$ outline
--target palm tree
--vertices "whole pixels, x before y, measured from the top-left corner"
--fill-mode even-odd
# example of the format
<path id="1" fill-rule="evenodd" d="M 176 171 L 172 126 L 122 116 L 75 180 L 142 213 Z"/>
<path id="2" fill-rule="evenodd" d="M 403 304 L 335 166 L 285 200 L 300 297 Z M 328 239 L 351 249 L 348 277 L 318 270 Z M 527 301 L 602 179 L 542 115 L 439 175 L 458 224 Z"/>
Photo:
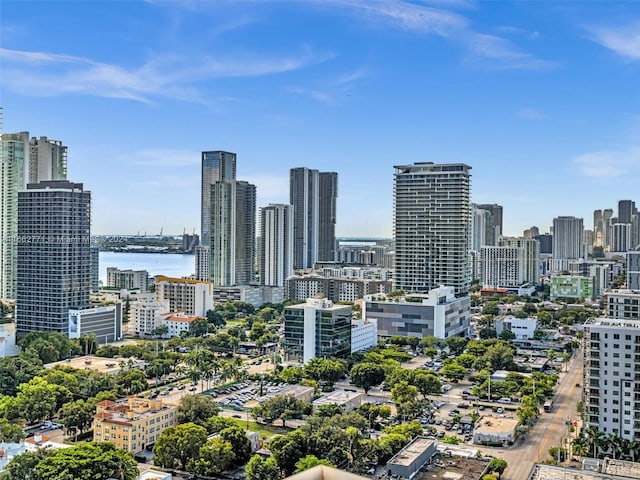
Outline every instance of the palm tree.
<path id="1" fill-rule="evenodd" d="M 194 367 L 192 367 L 188 372 L 188 377 L 193 383 L 197 383 L 198 379 L 199 381 L 201 377 L 201 372 L 198 368 Z"/>
<path id="2" fill-rule="evenodd" d="M 603 445 L 612 456 L 615 461 L 617 455 L 622 451 L 622 443 L 621 439 L 618 435 L 614 433 L 610 433 L 610 434 L 603 438 Z"/>
<path id="3" fill-rule="evenodd" d="M 630 454 L 632 463 L 633 462 L 635 462 L 637 457 L 640 456 L 640 439 L 634 437 L 634 438 L 629 441 L 628 446 L 628 450 Z"/>
<path id="4" fill-rule="evenodd" d="M 597 454 L 600 449 L 602 449 L 606 437 L 604 433 L 598 430 L 598 428 L 594 426 L 589 426 L 584 432 L 585 440 L 587 447 L 592 450 L 594 458 L 597 458 Z"/>
<path id="5" fill-rule="evenodd" d="M 586 456 L 588 454 L 588 450 L 586 446 L 582 443 L 578 441 L 576 441 L 575 443 L 574 441 L 572 448 L 573 454 L 577 456 L 582 457 Z"/>

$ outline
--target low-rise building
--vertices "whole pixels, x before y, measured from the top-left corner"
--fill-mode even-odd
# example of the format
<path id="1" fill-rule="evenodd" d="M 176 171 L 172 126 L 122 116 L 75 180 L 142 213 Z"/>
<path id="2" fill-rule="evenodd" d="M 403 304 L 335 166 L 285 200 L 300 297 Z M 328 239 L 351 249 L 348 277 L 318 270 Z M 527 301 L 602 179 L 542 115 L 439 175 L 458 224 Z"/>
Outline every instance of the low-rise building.
<path id="1" fill-rule="evenodd" d="M 130 322 L 133 326 L 133 332 L 137 335 L 153 335 L 154 331 L 163 324 L 164 316 L 162 315 L 170 312 L 168 301 L 159 302 L 154 300 L 140 300 L 130 303 Z"/>
<path id="2" fill-rule="evenodd" d="M 96 405 L 96 413 L 93 420 L 93 441 L 107 441 L 112 443 L 118 448 L 134 453 L 142 451 L 149 445 L 154 443 L 166 428 L 177 425 L 177 405 L 165 404 L 160 400 L 142 399 L 130 396 L 127 400 L 115 402 L 106 399 Z"/>
<path id="3" fill-rule="evenodd" d="M 369 321 L 377 320 L 378 335 L 382 337 L 401 336 L 405 337 L 414 336 L 420 338 L 431 336 L 443 339 L 453 336 L 465 336 L 469 333 L 471 301 L 469 297 L 456 297 L 454 287 L 441 286 L 435 289 L 430 290 L 428 294 L 414 294 L 390 298 L 385 295 L 374 295 L 365 297 L 363 312 L 363 318 Z"/>
<path id="4" fill-rule="evenodd" d="M 483 417 L 475 428 L 473 435 L 473 442 L 477 444 L 498 445 L 508 445 L 514 442 L 516 435 L 516 428 L 519 424 L 518 419 L 502 417 Z"/>
<path id="5" fill-rule="evenodd" d="M 313 407 L 314 413 L 322 405 L 337 405 L 343 408 L 344 412 L 350 412 L 358 408 L 362 403 L 364 396 L 362 393 L 343 390 L 337 390 L 324 395 L 313 402 Z"/>
<path id="6" fill-rule="evenodd" d="M 534 333 L 538 326 L 538 317 L 518 318 L 511 315 L 501 316 L 495 318 L 495 324 L 496 332 L 498 336 L 505 330 L 511 331 L 515 335 L 515 339 L 522 340 L 533 338 Z"/>
<path id="7" fill-rule="evenodd" d="M 122 304 L 118 303 L 114 305 L 83 309 L 73 309 L 69 310 L 68 333 L 69 338 L 79 338 L 83 335 L 95 334 L 98 344 L 104 344 L 122 339 Z"/>
<path id="8" fill-rule="evenodd" d="M 168 337 L 180 336 L 181 333 L 185 332 L 189 332 L 192 323 L 197 319 L 203 317 L 198 316 L 188 315 L 183 311 L 180 312 L 170 313 L 163 316 L 163 325 L 167 325 Z"/>
<path id="9" fill-rule="evenodd" d="M 621 319 L 640 320 L 640 290 L 622 289 L 607 290 L 605 294 L 607 316 L 610 318 Z"/>
<path id="10" fill-rule="evenodd" d="M 277 388 L 273 391 L 256 399 L 258 403 L 261 403 L 277 396 L 292 396 L 298 400 L 308 403 L 312 403 L 315 393 L 315 389 L 312 387 L 297 385 L 287 385 L 282 388 Z"/>
<path id="11" fill-rule="evenodd" d="M 402 478 L 410 478 L 422 468 L 433 456 L 437 451 L 437 445 L 435 441 L 424 437 L 416 437 L 393 457 L 387 463 L 386 468 L 391 474 L 396 475 Z"/>
<path id="12" fill-rule="evenodd" d="M 291 276 L 286 281 L 286 297 L 291 300 L 299 301 L 320 294 L 335 302 L 343 301 L 354 302 L 365 297 L 365 296 L 378 293 L 383 294 L 392 292 L 393 286 L 391 280 L 385 280 L 369 278 L 351 278 L 326 276 L 313 272 L 304 274 Z M 332 270 L 328 270 L 328 274 L 332 274 Z"/>
<path id="13" fill-rule="evenodd" d="M 583 459 L 582 469 L 570 468 L 565 468 L 557 466 L 544 464 L 535 464 L 527 480 L 630 480 L 640 478 L 640 463 L 604 458 L 606 459 Z"/>
<path id="14" fill-rule="evenodd" d="M 588 277 L 569 275 L 559 275 L 551 277 L 550 282 L 550 297 L 553 301 L 558 298 L 572 298 L 579 299 L 583 298 L 594 299 L 594 290 L 593 285 L 594 281 L 592 277 Z"/>
<path id="15" fill-rule="evenodd" d="M 367 320 L 363 319 L 352 319 L 351 324 L 351 353 L 367 350 L 377 345 L 377 321 L 374 319 Z"/>
<path id="16" fill-rule="evenodd" d="M 252 304 L 255 308 L 267 303 L 281 303 L 285 299 L 283 287 L 273 286 L 237 285 L 239 286 L 212 286 L 212 296 L 214 303 L 220 303 L 240 301 Z"/>

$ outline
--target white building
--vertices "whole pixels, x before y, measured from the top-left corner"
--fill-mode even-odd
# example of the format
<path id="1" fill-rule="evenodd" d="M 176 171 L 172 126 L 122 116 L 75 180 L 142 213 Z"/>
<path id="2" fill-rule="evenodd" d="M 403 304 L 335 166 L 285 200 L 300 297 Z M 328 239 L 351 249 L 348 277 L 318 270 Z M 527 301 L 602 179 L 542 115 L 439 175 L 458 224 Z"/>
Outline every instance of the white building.
<path id="1" fill-rule="evenodd" d="M 627 254 L 627 288 L 634 290 L 640 290 L 640 251 L 628 251 Z"/>
<path id="2" fill-rule="evenodd" d="M 210 252 L 208 246 L 201 245 L 195 248 L 195 279 L 203 281 L 210 281 Z"/>
<path id="3" fill-rule="evenodd" d="M 79 338 L 83 335 L 91 334 L 95 334 L 97 342 L 101 344 L 117 341 L 122 339 L 122 304 L 118 303 L 114 305 L 83 309 L 73 309 L 69 310 L 69 327 L 68 334 L 69 338 Z"/>
<path id="4" fill-rule="evenodd" d="M 293 205 L 271 204 L 260 209 L 261 229 L 259 248 L 259 258 L 260 284 L 264 285 L 284 287 L 286 279 L 293 274 L 293 257 L 294 253 L 293 238 L 294 233 L 293 224 Z"/>
<path id="5" fill-rule="evenodd" d="M 358 408 L 362 403 L 364 397 L 364 393 L 341 390 L 336 390 L 320 397 L 313 402 L 313 410 L 317 411 L 318 407 L 325 405 L 337 405 L 343 408 L 345 412 L 350 412 Z"/>
<path id="6" fill-rule="evenodd" d="M 170 311 L 168 302 L 148 301 L 141 300 L 130 303 L 130 321 L 133 326 L 135 335 L 152 335 L 154 330 L 163 324 L 163 315 Z"/>
<path id="7" fill-rule="evenodd" d="M 168 301 L 169 307 L 169 311 L 173 312 L 178 311 L 184 311 L 187 315 L 206 316 L 207 311 L 213 309 L 213 288 L 210 282 L 190 279 L 165 277 L 159 275 L 156 279 L 156 290 L 157 300 L 160 302 Z"/>
<path id="8" fill-rule="evenodd" d="M 149 281 L 149 276 L 147 270 L 121 270 L 115 267 L 107 267 L 107 281 L 106 286 L 130 290 L 138 290 L 145 293 L 148 289 Z"/>
<path id="9" fill-rule="evenodd" d="M 570 216 L 562 216 L 553 219 L 553 226 L 552 269 L 555 271 L 561 271 L 568 270 L 568 265 L 570 260 L 576 260 L 584 257 L 583 246 L 583 219 Z"/>
<path id="10" fill-rule="evenodd" d="M 483 287 L 517 287 L 524 283 L 524 248 L 501 246 L 485 246 L 480 249 L 481 260 L 480 258 L 481 271 L 480 282 Z"/>
<path id="11" fill-rule="evenodd" d="M 377 320 L 352 319 L 351 324 L 351 353 L 359 351 L 364 351 L 377 345 Z"/>
<path id="12" fill-rule="evenodd" d="M 394 210 L 395 262 L 394 281 L 396 290 L 425 293 L 444 284 L 453 287 L 456 293 L 468 292 L 471 280 L 471 208 L 470 195 L 471 181 L 470 166 L 463 164 L 435 164 L 431 162 L 421 162 L 411 165 L 395 165 L 394 184 Z"/>
<path id="13" fill-rule="evenodd" d="M 640 290 L 620 289 L 607 290 L 605 294 L 607 313 L 607 317 L 615 319 L 619 319 L 640 320 Z"/>
<path id="14" fill-rule="evenodd" d="M 640 344 L 640 321 L 603 318 L 589 319 L 584 326 L 584 370 L 583 417 L 585 429 L 593 426 L 605 434 L 615 434 L 620 438 L 629 440 L 640 438 L 640 422 L 636 417 L 638 410 L 638 401 L 636 397 L 637 373 L 640 369 L 640 362 L 636 350 Z"/>
<path id="15" fill-rule="evenodd" d="M 518 318 L 510 315 L 503 317 L 497 317 L 495 320 L 495 324 L 496 332 L 498 336 L 505 330 L 508 330 L 515 334 L 515 339 L 520 340 L 530 339 L 533 338 L 534 333 L 538 326 L 538 317 Z"/>
<path id="16" fill-rule="evenodd" d="M 185 312 L 172 313 L 164 314 L 162 324 L 168 326 L 168 337 L 180 336 L 181 332 L 188 332 L 193 321 L 203 317 L 186 315 Z"/>
<path id="17" fill-rule="evenodd" d="M 509 237 L 503 236 L 499 238 L 498 244 L 501 246 L 522 248 L 522 258 L 524 282 L 534 285 L 539 284 L 540 264 L 540 242 L 534 238 L 529 239 L 522 237 Z"/>

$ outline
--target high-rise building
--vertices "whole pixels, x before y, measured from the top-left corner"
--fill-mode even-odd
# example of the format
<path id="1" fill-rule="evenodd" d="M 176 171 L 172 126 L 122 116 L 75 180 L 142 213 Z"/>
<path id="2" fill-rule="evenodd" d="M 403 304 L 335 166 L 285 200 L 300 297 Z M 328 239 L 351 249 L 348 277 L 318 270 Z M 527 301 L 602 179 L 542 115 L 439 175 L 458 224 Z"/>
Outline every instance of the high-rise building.
<path id="1" fill-rule="evenodd" d="M 628 223 L 616 223 L 611 225 L 611 236 L 610 251 L 622 253 L 629 251 L 632 247 L 632 242 L 631 238 L 632 234 L 632 224 Z"/>
<path id="2" fill-rule="evenodd" d="M 471 281 L 471 205 L 470 201 L 471 167 L 465 164 L 435 164 L 430 162 L 395 166 L 394 187 L 395 284 L 397 289 L 409 292 L 427 292 L 442 285 L 454 287 L 457 294 L 467 292 Z"/>
<path id="3" fill-rule="evenodd" d="M 210 251 L 208 246 L 199 245 L 195 249 L 195 278 L 199 280 L 210 281 Z"/>
<path id="4" fill-rule="evenodd" d="M 584 326 L 584 368 L 583 419 L 585 428 L 594 427 L 605 434 L 614 434 L 620 438 L 630 440 L 640 437 L 640 423 L 636 417 L 637 413 L 640 409 L 640 402 L 636 396 L 637 380 L 636 374 L 640 369 L 640 362 L 635 350 L 640 343 L 640 321 L 603 318 L 595 318 L 587 321 Z"/>
<path id="5" fill-rule="evenodd" d="M 294 234 L 294 269 L 312 269 L 316 261 L 335 261 L 337 254 L 337 245 L 335 235 L 337 191 L 338 174 L 334 172 L 322 172 L 304 167 L 290 169 L 290 203 L 294 208 L 294 220 L 293 224 Z"/>
<path id="6" fill-rule="evenodd" d="M 481 247 L 495 244 L 495 229 L 493 225 L 493 217 L 490 211 L 478 208 L 477 204 L 472 204 L 472 242 L 471 249 L 474 251 L 479 251 Z"/>
<path id="7" fill-rule="evenodd" d="M 16 317 L 18 333 L 23 334 L 34 331 L 55 331 L 67 334 L 69 330 L 69 311 L 88 308 L 91 283 L 90 235 L 91 215 L 91 193 L 83 188 L 83 184 L 64 181 L 47 181 L 27 185 L 27 189 L 19 192 L 18 201 L 18 240 L 18 253 Z"/>
<path id="8" fill-rule="evenodd" d="M 496 204 L 479 204 L 477 208 L 490 211 L 492 216 L 493 222 L 493 237 L 495 240 L 488 245 L 497 245 L 498 238 L 503 234 L 503 206 Z"/>
<path id="9" fill-rule="evenodd" d="M 633 215 L 637 213 L 635 202 L 631 200 L 620 200 L 618 203 L 618 223 L 632 223 L 632 219 Z"/>
<path id="10" fill-rule="evenodd" d="M 524 249 L 516 246 L 486 246 L 481 248 L 480 253 L 480 282 L 483 287 L 491 288 L 506 287 L 518 287 L 525 283 L 524 278 Z"/>
<path id="11" fill-rule="evenodd" d="M 530 228 L 523 231 L 523 237 L 526 239 L 534 239 L 540 235 L 539 227 L 535 226 L 530 227 Z"/>
<path id="12" fill-rule="evenodd" d="M 584 253 L 583 246 L 583 219 L 570 216 L 561 216 L 553 219 L 553 254 L 552 269 L 556 271 L 568 270 L 569 261 L 583 258 Z"/>
<path id="13" fill-rule="evenodd" d="M 122 270 L 115 267 L 107 267 L 106 271 L 107 277 L 106 286 L 121 289 L 131 290 L 135 289 L 141 292 L 147 292 L 149 285 L 149 275 L 147 270 L 131 270 L 133 269 Z"/>
<path id="14" fill-rule="evenodd" d="M 540 258 L 540 244 L 538 240 L 521 237 L 508 237 L 504 236 L 499 239 L 499 246 L 522 248 L 523 260 L 523 278 L 524 282 L 535 285 L 539 282 Z"/>
<path id="15" fill-rule="evenodd" d="M 261 285 L 277 286 L 284 287 L 286 279 L 293 274 L 293 205 L 271 204 L 260 209 L 261 225 L 259 256 L 260 260 L 259 267 Z"/>
<path id="16" fill-rule="evenodd" d="M 210 217 L 209 236 L 210 278 L 212 283 L 217 286 L 223 286 L 246 285 L 254 281 L 256 202 L 256 186 L 245 181 L 231 180 L 225 180 L 220 182 L 214 183 L 210 186 Z"/>
<path id="17" fill-rule="evenodd" d="M 534 238 L 540 243 L 540 254 L 549 255 L 553 254 L 553 235 L 548 233 L 544 233 L 546 234 L 541 234 Z"/>
<path id="18" fill-rule="evenodd" d="M 48 180 L 66 180 L 66 169 L 67 147 L 63 146 L 60 141 L 50 140 L 45 137 L 29 139 L 29 132 L 22 132 L 13 134 L 2 134 L 0 138 L 1 142 L 0 155 L 0 239 L 0 298 L 7 299 L 16 299 L 18 200 L 18 192 L 26 188 L 28 183 L 35 183 Z"/>
<path id="19" fill-rule="evenodd" d="M 93 242 L 90 247 L 91 263 L 91 292 L 96 294 L 99 290 L 99 247 Z"/>
<path id="20" fill-rule="evenodd" d="M 232 180 L 236 178 L 236 154 L 223 151 L 203 151 L 201 157 L 201 244 L 205 246 L 209 246 L 210 214 L 210 205 L 211 185 L 227 180 Z"/>
<path id="21" fill-rule="evenodd" d="M 640 290 L 640 251 L 628 251 L 627 254 L 627 275 L 626 280 L 627 288 L 633 290 Z"/>

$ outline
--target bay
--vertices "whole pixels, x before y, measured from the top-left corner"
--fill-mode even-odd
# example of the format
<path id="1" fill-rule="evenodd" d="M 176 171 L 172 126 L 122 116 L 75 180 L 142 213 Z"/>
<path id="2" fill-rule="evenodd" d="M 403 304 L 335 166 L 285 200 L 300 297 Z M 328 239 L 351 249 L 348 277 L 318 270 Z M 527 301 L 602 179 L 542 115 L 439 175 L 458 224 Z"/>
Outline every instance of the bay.
<path id="1" fill-rule="evenodd" d="M 151 253 L 137 253 L 100 251 L 99 256 L 99 280 L 106 284 L 106 271 L 107 267 L 115 267 L 120 269 L 147 270 L 150 276 L 161 275 L 172 277 L 181 277 L 190 275 L 194 273 L 195 260 L 193 254 L 173 254 Z"/>

